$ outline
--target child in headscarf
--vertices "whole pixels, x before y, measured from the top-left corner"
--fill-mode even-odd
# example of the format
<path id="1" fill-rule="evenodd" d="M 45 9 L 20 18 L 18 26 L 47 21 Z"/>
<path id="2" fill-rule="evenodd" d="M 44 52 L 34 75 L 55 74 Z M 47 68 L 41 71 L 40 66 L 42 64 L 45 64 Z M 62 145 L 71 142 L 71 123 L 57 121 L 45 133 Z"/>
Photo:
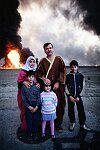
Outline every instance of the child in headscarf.
<path id="1" fill-rule="evenodd" d="M 27 59 L 25 64 L 21 70 L 18 76 L 17 82 L 18 84 L 18 92 L 17 97 L 18 105 L 20 110 L 20 114 L 21 126 L 20 126 L 22 131 L 27 131 L 26 118 L 25 108 L 22 101 L 21 94 L 21 89 L 23 83 L 26 87 L 28 87 L 30 86 L 30 84 L 27 80 L 27 74 L 26 76 L 27 72 L 27 71 L 32 70 L 35 72 L 35 76 L 34 80 L 35 84 L 37 82 L 36 77 L 37 66 L 35 57 L 31 56 L 30 55 Z"/>

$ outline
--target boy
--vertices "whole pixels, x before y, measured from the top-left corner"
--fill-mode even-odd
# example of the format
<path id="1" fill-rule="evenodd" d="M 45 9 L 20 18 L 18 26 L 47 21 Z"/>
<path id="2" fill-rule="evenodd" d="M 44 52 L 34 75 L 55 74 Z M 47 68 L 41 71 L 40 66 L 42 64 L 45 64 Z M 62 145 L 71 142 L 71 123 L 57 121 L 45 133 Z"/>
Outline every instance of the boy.
<path id="1" fill-rule="evenodd" d="M 70 73 L 66 75 L 66 83 L 67 87 L 66 88 L 66 92 L 68 99 L 68 114 L 70 122 L 69 130 L 72 131 L 74 130 L 75 124 L 75 115 L 74 108 L 75 102 L 76 102 L 78 113 L 80 128 L 80 129 L 89 130 L 91 130 L 85 126 L 86 117 L 83 104 L 81 96 L 82 96 L 82 94 L 84 87 L 84 78 L 83 74 L 79 73 L 78 70 L 78 62 L 76 60 L 72 60 L 70 63 L 70 69 L 71 69 Z"/>
<path id="2" fill-rule="evenodd" d="M 33 132 L 34 134 L 34 140 L 37 140 L 38 136 L 37 138 L 38 125 L 39 121 L 40 110 L 39 112 L 40 98 L 40 92 L 39 88 L 37 88 L 34 82 L 35 74 L 36 73 L 32 70 L 28 70 L 30 71 L 27 71 L 27 78 L 30 84 L 30 87 L 28 88 L 24 85 L 22 85 L 21 93 L 22 99 L 23 102 L 25 106 L 26 116 L 27 127 L 28 129 L 27 128 L 28 132 L 28 140 L 32 140 L 33 138 Z"/>

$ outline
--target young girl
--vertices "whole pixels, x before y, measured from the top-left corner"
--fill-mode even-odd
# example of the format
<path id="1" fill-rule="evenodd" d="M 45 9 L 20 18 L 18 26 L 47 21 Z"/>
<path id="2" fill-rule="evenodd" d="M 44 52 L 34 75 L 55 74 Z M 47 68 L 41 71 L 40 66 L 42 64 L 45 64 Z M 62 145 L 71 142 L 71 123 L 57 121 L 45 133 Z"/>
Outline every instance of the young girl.
<path id="1" fill-rule="evenodd" d="M 26 72 L 30 70 L 36 71 L 37 70 L 37 66 L 35 57 L 31 56 L 30 55 L 27 59 L 25 64 L 21 70 L 18 76 L 18 81 L 17 79 L 18 87 L 18 92 L 17 97 L 18 105 L 20 110 L 20 114 L 21 126 L 21 130 L 23 131 L 27 131 L 26 119 L 25 108 L 22 101 L 21 94 L 21 88 L 23 83 L 26 87 L 29 87 L 30 85 L 31 84 L 27 81 Z M 35 77 L 35 81 L 36 83 L 36 79 Z"/>
<path id="2" fill-rule="evenodd" d="M 41 106 L 42 120 L 42 137 L 45 137 L 45 133 L 46 123 L 48 121 L 50 121 L 51 135 L 53 140 L 55 138 L 54 129 L 54 121 L 56 118 L 56 114 L 57 100 L 58 102 L 56 94 L 52 91 L 51 90 L 51 83 L 47 85 L 45 83 L 44 86 L 44 90 L 41 94 Z"/>

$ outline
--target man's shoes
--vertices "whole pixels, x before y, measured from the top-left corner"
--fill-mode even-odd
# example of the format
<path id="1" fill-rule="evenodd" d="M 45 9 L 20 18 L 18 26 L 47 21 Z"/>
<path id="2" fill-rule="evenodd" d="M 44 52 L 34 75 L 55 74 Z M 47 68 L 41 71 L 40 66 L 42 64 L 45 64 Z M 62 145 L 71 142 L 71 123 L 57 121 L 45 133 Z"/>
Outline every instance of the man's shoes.
<path id="1" fill-rule="evenodd" d="M 73 131 L 75 126 L 75 123 L 70 123 L 69 130 L 69 131 Z"/>
<path id="2" fill-rule="evenodd" d="M 80 130 L 85 130 L 90 131 L 91 129 L 87 127 L 86 126 L 85 124 L 80 126 Z"/>
<path id="3" fill-rule="evenodd" d="M 61 126 L 57 126 L 56 129 L 60 134 L 63 130 Z"/>

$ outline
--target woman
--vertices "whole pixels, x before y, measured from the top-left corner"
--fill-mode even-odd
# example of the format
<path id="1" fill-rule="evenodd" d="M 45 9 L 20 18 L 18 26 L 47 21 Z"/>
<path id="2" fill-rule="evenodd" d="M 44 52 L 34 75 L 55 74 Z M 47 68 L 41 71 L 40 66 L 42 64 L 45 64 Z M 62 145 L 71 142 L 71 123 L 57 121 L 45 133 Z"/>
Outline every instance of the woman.
<path id="1" fill-rule="evenodd" d="M 27 80 L 27 76 L 26 75 L 27 71 L 32 70 L 36 72 L 37 68 L 36 60 L 35 57 L 31 56 L 30 55 L 27 59 L 25 64 L 21 70 L 18 76 L 17 82 L 18 84 L 18 92 L 17 97 L 18 105 L 20 110 L 20 114 L 21 126 L 20 126 L 22 131 L 27 131 L 26 118 L 25 108 L 22 101 L 21 94 L 21 88 L 23 83 L 27 88 L 28 86 L 29 88 L 30 84 Z M 36 79 L 35 77 L 35 82 L 37 82 Z"/>

